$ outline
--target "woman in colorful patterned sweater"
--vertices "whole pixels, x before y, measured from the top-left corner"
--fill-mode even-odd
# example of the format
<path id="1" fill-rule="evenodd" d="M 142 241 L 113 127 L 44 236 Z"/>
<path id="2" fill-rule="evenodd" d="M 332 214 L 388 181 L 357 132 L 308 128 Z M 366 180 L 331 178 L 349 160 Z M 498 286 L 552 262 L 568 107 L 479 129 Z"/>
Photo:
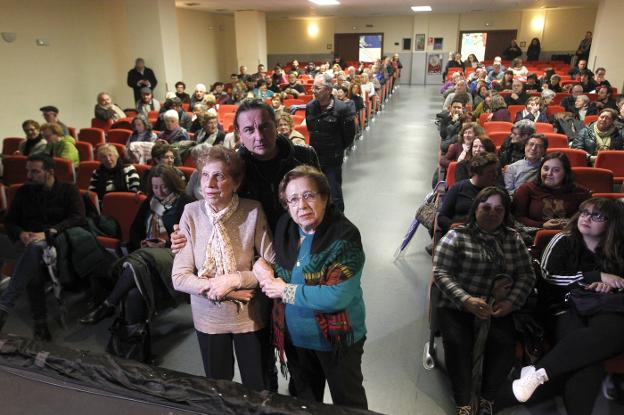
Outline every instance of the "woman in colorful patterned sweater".
<path id="1" fill-rule="evenodd" d="M 273 340 L 284 369 L 284 353 L 288 359 L 288 367 L 294 381 L 298 397 L 322 402 L 326 382 L 328 383 L 334 404 L 367 409 L 367 400 L 363 384 L 361 361 L 366 332 L 364 303 L 360 281 L 365 258 L 358 229 L 330 204 L 330 188 L 326 177 L 313 167 L 299 166 L 286 174 L 279 186 L 280 199 L 290 215 L 283 215 L 277 225 L 274 244 L 276 256 L 275 272 L 266 262 L 259 260 L 253 269 L 265 294 L 276 301 L 273 308 Z"/>

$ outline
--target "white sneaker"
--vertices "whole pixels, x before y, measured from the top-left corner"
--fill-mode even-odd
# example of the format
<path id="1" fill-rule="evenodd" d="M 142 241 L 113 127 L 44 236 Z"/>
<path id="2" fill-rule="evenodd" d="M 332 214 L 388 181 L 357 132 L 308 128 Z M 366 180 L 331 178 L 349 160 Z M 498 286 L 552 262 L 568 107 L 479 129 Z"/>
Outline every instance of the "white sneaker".
<path id="1" fill-rule="evenodd" d="M 513 394 L 519 402 L 526 402 L 532 395 L 539 385 L 543 384 L 544 382 L 548 381 L 548 377 L 544 369 L 535 370 L 535 366 L 529 366 L 521 369 L 521 377 L 513 382 L 512 386 Z"/>

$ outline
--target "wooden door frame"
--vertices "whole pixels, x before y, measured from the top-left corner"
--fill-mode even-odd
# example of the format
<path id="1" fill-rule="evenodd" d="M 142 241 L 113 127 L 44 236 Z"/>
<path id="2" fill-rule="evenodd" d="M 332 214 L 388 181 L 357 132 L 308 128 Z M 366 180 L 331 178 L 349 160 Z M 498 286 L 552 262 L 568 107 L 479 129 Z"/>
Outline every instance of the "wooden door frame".
<path id="1" fill-rule="evenodd" d="M 381 35 L 381 57 L 385 56 L 384 55 L 384 42 L 385 36 L 383 32 L 377 32 L 373 33 L 367 32 L 363 33 L 357 32 L 352 32 L 348 33 L 334 33 L 334 57 L 335 55 L 335 45 L 337 44 L 336 40 L 336 36 L 339 35 L 356 35 L 360 36 L 373 35 Z M 359 49 L 359 42 L 358 44 L 358 51 Z M 359 58 L 359 54 L 358 52 L 358 56 Z"/>

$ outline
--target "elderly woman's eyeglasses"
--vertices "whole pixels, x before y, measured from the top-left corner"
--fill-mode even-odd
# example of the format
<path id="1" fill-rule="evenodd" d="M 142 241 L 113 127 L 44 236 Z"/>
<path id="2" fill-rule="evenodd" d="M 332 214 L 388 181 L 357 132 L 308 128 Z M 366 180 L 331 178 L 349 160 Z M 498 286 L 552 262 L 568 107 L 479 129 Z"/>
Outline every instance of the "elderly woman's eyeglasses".
<path id="1" fill-rule="evenodd" d="M 585 218 L 589 217 L 592 222 L 604 222 L 608 220 L 608 217 L 603 214 L 599 212 L 591 212 L 587 210 L 582 210 L 578 213 L 580 213 L 580 217 Z"/>
<path id="2" fill-rule="evenodd" d="M 293 206 L 297 206 L 301 200 L 305 201 L 306 202 L 314 202 L 320 193 L 318 192 L 317 192 L 308 191 L 304 192 L 300 195 L 296 194 L 291 196 L 290 198 L 286 199 L 288 205 Z"/>

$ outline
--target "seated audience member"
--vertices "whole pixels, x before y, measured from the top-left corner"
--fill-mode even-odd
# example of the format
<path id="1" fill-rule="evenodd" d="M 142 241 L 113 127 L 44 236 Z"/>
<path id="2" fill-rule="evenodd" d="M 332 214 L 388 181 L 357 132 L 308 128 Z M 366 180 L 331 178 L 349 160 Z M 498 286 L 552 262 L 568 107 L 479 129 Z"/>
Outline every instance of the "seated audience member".
<path id="1" fill-rule="evenodd" d="M 492 99 L 494 92 L 489 90 L 483 97 L 473 110 L 473 115 L 475 120 L 479 120 L 480 116 L 484 113 L 492 114 Z M 479 96 L 472 102 L 477 102 L 481 97 Z M 483 87 L 480 89 L 484 89 Z M 504 99 L 502 102 L 504 103 Z"/>
<path id="2" fill-rule="evenodd" d="M 614 123 L 618 115 L 615 110 L 608 108 L 601 111 L 599 115 L 598 120 L 591 123 L 585 128 L 578 133 L 574 141 L 572 143 L 570 147 L 585 150 L 592 165 L 595 160 L 597 152 L 601 150 L 624 150 L 624 138 Z"/>
<path id="3" fill-rule="evenodd" d="M 580 77 L 580 75 L 590 70 L 587 67 L 587 60 L 583 59 L 582 59 L 578 61 L 578 65 L 574 67 L 573 67 L 568 71 L 568 75 L 572 76 L 573 81 Z"/>
<path id="4" fill-rule="evenodd" d="M 624 97 L 621 97 L 617 103 L 617 106 L 618 116 L 614 124 L 615 124 L 616 128 L 620 131 L 620 135 L 624 137 Z"/>
<path id="5" fill-rule="evenodd" d="M 162 131 L 166 129 L 164 115 L 167 111 L 172 110 L 176 111 L 178 115 L 179 121 L 180 126 L 188 131 L 192 125 L 192 119 L 187 112 L 183 109 L 182 104 L 179 98 L 174 96 L 175 97 L 168 98 L 160 109 L 160 113 L 154 127 L 155 131 Z M 208 95 L 206 95 L 204 101 L 205 103 L 208 99 Z M 203 103 L 198 105 L 204 105 Z"/>
<path id="6" fill-rule="evenodd" d="M 526 77 L 528 74 L 528 69 L 523 65 L 523 61 L 519 58 L 514 58 L 509 69 L 511 69 L 514 75 L 514 77 Z"/>
<path id="7" fill-rule="evenodd" d="M 457 182 L 448 190 L 438 211 L 437 223 L 438 223 L 437 240 L 449 230 L 454 223 L 465 223 L 472 204 L 477 194 L 483 189 L 490 186 L 495 186 L 500 172 L 500 168 L 498 160 L 495 154 L 489 153 L 473 156 L 470 162 L 470 179 Z"/>
<path id="8" fill-rule="evenodd" d="M 518 45 L 516 39 L 514 39 L 510 41 L 510 46 L 505 49 L 502 53 L 502 55 L 503 59 L 513 61 L 521 56 L 522 56 L 522 51 Z"/>
<path id="9" fill-rule="evenodd" d="M 162 114 L 165 126 L 164 130 L 161 133 L 158 138 L 158 139 L 167 141 L 172 144 L 177 143 L 183 141 L 189 140 L 189 136 L 187 131 L 179 125 L 179 116 L 177 110 L 171 109 Z"/>
<path id="10" fill-rule="evenodd" d="M 224 91 L 224 83 L 222 82 L 215 82 L 212 87 L 211 92 L 211 94 L 215 96 L 216 102 L 218 105 L 229 104 L 231 103 L 231 99 L 227 92 Z"/>
<path id="11" fill-rule="evenodd" d="M 47 142 L 47 146 L 45 151 L 49 156 L 62 158 L 71 161 L 74 167 L 77 167 L 80 161 L 78 151 L 75 145 L 75 139 L 68 135 L 63 135 L 63 131 L 60 125 L 55 123 L 46 123 L 41 126 L 41 134 Z"/>
<path id="12" fill-rule="evenodd" d="M 206 94 L 204 101 L 205 104 L 207 108 L 207 112 L 212 114 L 217 115 L 217 110 L 216 105 L 217 103 L 216 98 L 213 94 L 209 93 L 210 94 Z"/>
<path id="13" fill-rule="evenodd" d="M 271 98 L 271 104 L 275 114 L 277 120 L 281 114 L 287 111 L 283 104 L 283 100 L 282 98 L 286 96 L 285 93 L 275 93 Z"/>
<path id="14" fill-rule="evenodd" d="M 210 379 L 232 380 L 234 375 L 234 355 L 232 349 L 235 347 L 243 384 L 258 391 L 268 389 L 264 381 L 266 369 L 264 365 L 269 339 L 267 315 L 262 296 L 255 294 L 259 284 L 251 268 L 258 255 L 270 263 L 274 262 L 271 238 L 266 219 L 259 202 L 237 197 L 236 191 L 243 179 L 244 163 L 235 151 L 218 146 L 210 148 L 202 164 L 201 184 L 204 200 L 187 205 L 180 221 L 180 230 L 188 242 L 175 256 L 171 276 L 174 288 L 178 291 L 190 294 L 192 314 L 206 375 Z"/>
<path id="15" fill-rule="evenodd" d="M 439 165 L 442 170 L 446 170 L 449 164 L 454 161 L 461 161 L 465 159 L 473 141 L 477 137 L 482 137 L 486 136 L 485 132 L 479 124 L 475 122 L 468 122 L 463 124 L 460 131 L 457 135 L 456 142 L 450 144 L 445 154 L 440 156 Z"/>
<path id="16" fill-rule="evenodd" d="M 145 115 L 139 114 L 133 119 L 132 123 L 133 131 L 127 141 L 126 145 L 136 142 L 153 142 L 157 140 L 156 134 L 152 131 L 152 127 L 149 121 Z"/>
<path id="17" fill-rule="evenodd" d="M 295 74 L 291 72 L 288 76 L 288 83 L 282 86 L 282 90 L 284 93 L 289 94 L 296 98 L 301 94 L 305 94 L 305 90 L 303 86 L 298 82 Z"/>
<path id="18" fill-rule="evenodd" d="M 506 189 L 512 196 L 516 189 L 525 182 L 534 181 L 539 173 L 542 158 L 546 153 L 548 146 L 548 141 L 545 135 L 541 134 L 533 134 L 527 141 L 525 147 L 525 155 L 524 159 L 515 162 L 507 166 L 503 174 Z"/>
<path id="19" fill-rule="evenodd" d="M 596 82 L 597 86 L 606 86 L 610 88 L 611 88 L 611 85 L 609 81 L 605 79 L 606 73 L 606 69 L 602 67 L 598 67 L 595 72 L 594 81 Z M 596 87 L 596 92 L 598 92 L 598 90 Z"/>
<path id="20" fill-rule="evenodd" d="M 483 83 L 479 83 L 476 87 L 475 91 L 473 93 L 473 113 L 486 98 L 490 93 L 490 90 L 487 85 Z"/>
<path id="21" fill-rule="evenodd" d="M 159 101 L 153 97 L 152 91 L 149 87 L 145 87 L 140 89 L 141 97 L 136 103 L 136 108 L 139 113 L 144 115 L 147 117 L 150 111 L 160 111 L 161 106 Z"/>
<path id="22" fill-rule="evenodd" d="M 186 183 L 186 177 L 182 171 L 175 167 L 176 155 L 175 148 L 166 142 L 162 141 L 157 141 L 151 149 L 151 163 L 155 166 L 164 165 L 173 169 L 183 184 Z M 147 193 L 149 189 L 149 180 L 148 180 L 151 170 L 155 167 L 152 167 L 146 171 L 141 179 L 141 189 Z"/>
<path id="23" fill-rule="evenodd" d="M 365 72 L 361 74 L 361 85 L 363 93 L 366 93 L 365 98 L 369 100 L 374 101 L 375 99 L 375 87 L 374 83 L 370 80 L 368 73 Z"/>
<path id="24" fill-rule="evenodd" d="M 510 136 L 505 139 L 499 149 L 498 155 L 502 168 L 508 165 L 524 158 L 525 145 L 529 137 L 535 133 L 535 126 L 534 122 L 527 120 L 522 120 L 515 123 L 512 128 Z"/>
<path id="25" fill-rule="evenodd" d="M 25 134 L 26 140 L 19 143 L 18 149 L 15 154 L 20 155 L 29 156 L 32 154 L 46 152 L 47 142 L 41 134 L 39 123 L 33 120 L 27 120 L 22 123 L 22 128 Z"/>
<path id="26" fill-rule="evenodd" d="M 440 92 L 443 96 L 445 99 L 448 95 L 448 94 L 454 91 L 455 84 L 461 79 L 463 79 L 463 73 L 461 72 L 454 72 L 451 77 L 451 79 L 444 82 L 442 88 L 441 86 Z"/>
<path id="27" fill-rule="evenodd" d="M 576 99 L 578 96 L 583 94 L 583 90 L 582 86 L 577 84 L 572 87 L 571 91 L 571 95 L 565 97 L 561 100 L 560 104 L 565 110 L 567 112 L 575 113 L 575 107 Z"/>
<path id="28" fill-rule="evenodd" d="M 256 86 L 253 90 L 253 94 L 256 99 L 259 99 L 264 100 L 273 96 L 273 91 L 269 90 L 267 85 L 267 81 L 263 79 L 261 79 L 256 82 Z"/>
<path id="29" fill-rule="evenodd" d="M 287 137 L 294 145 L 298 145 L 305 146 L 306 144 L 305 137 L 301 133 L 294 129 L 294 122 L 290 114 L 284 112 L 279 116 L 277 118 L 277 130 L 278 134 Z"/>
<path id="30" fill-rule="evenodd" d="M 488 72 L 492 70 L 493 70 L 495 64 L 499 64 L 501 65 L 501 69 L 503 72 L 507 69 L 502 63 L 502 59 L 500 56 L 496 56 L 493 61 L 492 65 L 486 67 L 486 69 Z"/>
<path id="31" fill-rule="evenodd" d="M 525 85 L 524 84 L 525 91 L 530 92 L 541 92 L 542 88 L 537 76 L 535 73 L 529 73 Z"/>
<path id="32" fill-rule="evenodd" d="M 203 115 L 207 113 L 207 107 L 202 103 L 196 103 L 191 109 L 193 113 L 191 126 L 188 131 L 191 133 L 196 134 L 201 130 L 202 126 L 201 121 Z"/>
<path id="33" fill-rule="evenodd" d="M 494 81 L 502 81 L 505 74 L 505 71 L 504 71 L 500 62 L 494 62 L 491 70 L 488 74 L 487 79 L 491 84 Z"/>
<path id="34" fill-rule="evenodd" d="M 581 131 L 587 126 L 572 113 L 566 112 L 555 113 L 553 119 L 553 124 L 557 132 L 566 135 L 568 139 L 569 145 L 573 142 Z"/>
<path id="35" fill-rule="evenodd" d="M 501 81 L 498 82 L 495 89 L 500 92 L 512 91 L 512 89 L 514 78 L 513 72 L 511 69 L 507 69 L 509 70 L 506 70 L 503 77 Z"/>
<path id="36" fill-rule="evenodd" d="M 526 119 L 535 122 L 548 123 L 548 118 L 546 113 L 542 112 L 541 99 L 540 97 L 532 96 L 526 102 L 526 106 L 523 110 L 516 113 L 516 117 L 515 122 Z"/>
<path id="37" fill-rule="evenodd" d="M 546 107 L 552 103 L 557 93 L 550 89 L 543 89 L 541 93 L 542 103 L 542 111 L 544 112 L 546 111 Z"/>
<path id="38" fill-rule="evenodd" d="M 543 253 L 541 264 L 543 282 L 539 294 L 546 318 L 547 333 L 552 347 L 535 365 L 522 368 L 520 379 L 513 382 L 512 391 L 519 402 L 527 401 L 541 384 L 552 381 L 557 382 L 568 415 L 591 415 L 604 377 L 603 361 L 624 353 L 624 314 L 601 311 L 589 316 L 581 315 L 568 299 L 568 294 L 575 289 L 584 289 L 606 295 L 624 288 L 624 258 L 621 253 L 624 242 L 624 211 L 620 202 L 604 198 L 593 198 L 583 202 L 576 213 L 562 232 L 554 236 Z"/>
<path id="39" fill-rule="evenodd" d="M 596 87 L 597 99 L 590 103 L 590 110 L 592 114 L 597 114 L 603 109 L 607 108 L 611 108 L 617 111 L 618 109 L 614 99 L 612 100 L 611 87 L 604 85 Z"/>
<path id="40" fill-rule="evenodd" d="M 202 129 L 197 132 L 195 139 L 198 143 L 206 143 L 211 145 L 215 145 L 222 144 L 224 140 L 225 136 L 224 132 L 218 129 L 218 121 L 217 116 L 211 113 L 207 113 L 202 116 L 200 121 L 202 125 Z"/>
<path id="41" fill-rule="evenodd" d="M 464 71 L 464 64 L 461 59 L 461 53 L 458 52 L 452 55 L 454 56 L 448 61 L 442 74 L 443 80 L 447 79 L 448 70 L 451 68 L 460 68 Z"/>
<path id="42" fill-rule="evenodd" d="M 257 67 L 257 72 L 251 75 L 251 78 L 255 81 L 257 81 L 261 79 L 266 79 L 267 77 L 267 71 L 265 65 L 261 64 L 260 63 Z"/>
<path id="43" fill-rule="evenodd" d="M 529 97 L 529 95 L 525 92 L 524 88 L 524 84 L 519 80 L 515 79 L 512 83 L 512 88 L 510 94 L 505 96 L 505 101 L 507 105 L 525 105 Z"/>
<path id="44" fill-rule="evenodd" d="M 581 73 L 580 79 L 580 83 L 583 88 L 583 92 L 585 93 L 589 93 L 595 91 L 595 90 L 598 85 L 594 80 L 593 77 L 593 73 L 589 71 L 588 71 Z"/>
<path id="45" fill-rule="evenodd" d="M 125 113 L 120 107 L 113 103 L 111 98 L 109 94 L 105 92 L 100 92 L 97 97 L 97 103 L 95 107 L 94 112 L 95 118 L 105 121 L 111 120 L 114 122 L 121 118 L 126 117 Z"/>
<path id="46" fill-rule="evenodd" d="M 464 63 L 464 68 L 477 68 L 479 64 L 479 62 L 475 54 L 469 54 L 465 62 Z"/>
<path id="47" fill-rule="evenodd" d="M 85 208 L 78 188 L 72 183 L 59 182 L 54 175 L 55 164 L 52 158 L 45 154 L 38 153 L 30 155 L 26 164 L 27 183 L 18 189 L 5 219 L 5 225 L 11 241 L 15 243 L 15 251 L 19 256 L 9 283 L 0 296 L 0 331 L 5 323 L 9 312 L 13 309 L 18 298 L 26 291 L 34 323 L 34 339 L 41 341 L 51 341 L 51 335 L 48 328 L 45 292 L 49 275 L 43 260 L 44 249 L 47 247 L 46 238 L 55 236 L 62 233 L 67 229 L 85 224 Z M 8 253 L 3 251 L 0 256 L 5 257 Z"/>
<path id="48" fill-rule="evenodd" d="M 442 152 L 445 153 L 449 145 L 455 141 L 456 141 L 456 137 L 462 126 L 462 122 L 464 115 L 464 100 L 458 98 L 453 100 L 447 108 L 449 110 L 441 112 L 438 116 L 440 121 L 439 124 L 439 129 L 441 141 L 441 148 L 444 147 Z M 442 144 L 446 143 L 446 145 Z"/>
<path id="49" fill-rule="evenodd" d="M 499 121 L 512 122 L 511 114 L 507 108 L 507 104 L 505 100 L 501 95 L 496 94 L 492 96 L 492 102 L 491 106 L 492 108 L 491 116 L 488 117 L 488 121 Z"/>
<path id="50" fill-rule="evenodd" d="M 483 380 L 478 394 L 480 414 L 493 414 L 494 399 L 514 364 L 516 339 L 513 312 L 522 309 L 536 282 L 530 255 L 520 236 L 513 228 L 509 198 L 505 191 L 496 187 L 486 187 L 473 196 L 467 212 L 465 225 L 450 230 L 437 244 L 433 261 L 433 280 L 441 293 L 435 306 L 444 347 L 446 367 L 450 379 L 458 415 L 473 415 L 471 407 L 473 389 L 473 348 L 475 344 L 475 328 L 479 320 L 486 320 L 490 322 L 483 359 Z M 511 288 L 490 303 L 489 299 L 497 295 L 492 291 L 497 277 L 502 274 L 510 279 Z"/>
<path id="51" fill-rule="evenodd" d="M 473 157 L 487 153 L 496 154 L 496 147 L 492 140 L 486 137 L 480 136 L 474 138 L 464 159 L 460 161 L 458 161 L 455 170 L 455 182 L 469 179 L 471 177 L 470 172 L 470 163 Z"/>
<path id="52" fill-rule="evenodd" d="M 111 192 L 139 192 L 141 184 L 139 175 L 136 169 L 131 164 L 125 165 L 119 155 L 116 147 L 111 144 L 103 144 L 98 147 L 96 154 L 96 158 L 101 164 L 97 169 L 93 171 L 89 186 L 89 190 L 95 192 L 101 203 L 105 194 Z"/>
<path id="53" fill-rule="evenodd" d="M 546 155 L 542 160 L 539 172 L 535 181 L 523 183 L 514 193 L 512 206 L 515 219 L 527 227 L 551 229 L 562 229 L 576 212 L 583 201 L 591 197 L 589 190 L 577 185 L 573 181 L 570 163 L 566 155 L 559 152 L 554 152 Z"/>
<path id="54" fill-rule="evenodd" d="M 353 82 L 350 86 L 349 93 L 349 97 L 354 103 L 356 112 L 356 116 L 359 122 L 359 126 L 361 130 L 364 121 L 364 117 L 362 112 L 365 108 L 364 100 L 362 96 L 361 84 L 357 82 Z"/>
<path id="55" fill-rule="evenodd" d="M 58 119 L 59 109 L 54 106 L 44 106 L 39 109 L 42 113 L 43 117 L 47 123 L 55 123 L 61 126 L 63 132 L 63 136 L 67 136 L 71 134 L 70 133 L 68 127 Z"/>
<path id="56" fill-rule="evenodd" d="M 315 77 L 318 72 L 318 70 L 314 62 L 313 61 L 309 61 L 305 68 L 305 73 L 311 76 L 311 77 Z"/>
<path id="57" fill-rule="evenodd" d="M 273 93 L 273 95 L 282 93 L 281 92 L 281 90 L 280 85 L 274 83 L 272 77 L 266 77 L 267 86 L 267 90 L 272 91 Z"/>
<path id="58" fill-rule="evenodd" d="M 474 79 L 470 82 L 469 87 L 470 92 L 474 94 L 477 90 L 479 86 L 484 85 L 489 88 L 491 85 L 487 80 L 487 73 L 484 68 L 479 68 L 473 73 Z"/>
<path id="59" fill-rule="evenodd" d="M 147 198 L 140 207 L 130 229 L 129 254 L 114 263 L 112 274 L 116 279 L 115 286 L 105 300 L 79 321 L 83 324 L 95 324 L 104 319 L 113 315 L 120 304 L 124 303 L 124 325 L 144 324 L 154 318 L 156 313 L 170 307 L 175 307 L 180 300 L 180 294 L 174 290 L 171 280 L 171 272 L 174 257 L 169 247 L 170 243 L 169 235 L 173 232 L 173 227 L 179 223 L 186 204 L 194 200 L 185 193 L 184 184 L 172 167 L 160 165 L 151 169 L 148 178 Z M 120 356 L 128 359 L 133 356 Z"/>
<path id="60" fill-rule="evenodd" d="M 175 93 L 176 97 L 180 99 L 181 103 L 186 104 L 191 104 L 191 98 L 189 94 L 185 92 L 186 86 L 185 82 L 179 81 L 175 83 Z"/>
<path id="61" fill-rule="evenodd" d="M 587 115 L 595 115 L 595 110 L 589 107 L 590 102 L 590 98 L 585 95 L 580 95 L 576 96 L 575 105 L 575 117 L 581 121 L 585 121 L 584 120 Z"/>
<path id="62" fill-rule="evenodd" d="M 287 74 L 289 74 L 288 75 L 292 73 L 296 75 L 296 77 L 303 73 L 303 69 L 299 67 L 299 63 L 296 59 L 291 62 L 290 68 Z"/>
<path id="63" fill-rule="evenodd" d="M 456 95 L 461 94 L 465 94 L 469 98 L 465 104 L 473 105 L 472 96 L 468 92 L 466 81 L 461 79 L 456 83 L 454 91 L 449 94 L 444 101 L 443 108 L 448 108 L 451 103 L 454 99 Z"/>
<path id="64" fill-rule="evenodd" d="M 199 83 L 195 85 L 195 90 L 192 96 L 191 95 L 190 107 L 193 108 L 196 104 L 200 103 L 205 104 L 204 98 L 206 95 L 207 90 L 206 85 L 202 84 L 203 83 Z"/>
<path id="65" fill-rule="evenodd" d="M 203 195 L 201 187 L 201 171 L 203 167 L 203 161 L 213 146 L 206 144 L 198 144 L 191 149 L 190 154 L 196 166 L 195 170 L 192 174 L 186 186 L 186 194 L 192 197 L 196 200 L 203 200 Z"/>
<path id="66" fill-rule="evenodd" d="M 544 85 L 549 89 L 556 93 L 564 92 L 563 91 L 563 89 L 560 83 L 561 81 L 561 77 L 557 74 L 552 74 L 548 81 L 549 82 Z"/>

